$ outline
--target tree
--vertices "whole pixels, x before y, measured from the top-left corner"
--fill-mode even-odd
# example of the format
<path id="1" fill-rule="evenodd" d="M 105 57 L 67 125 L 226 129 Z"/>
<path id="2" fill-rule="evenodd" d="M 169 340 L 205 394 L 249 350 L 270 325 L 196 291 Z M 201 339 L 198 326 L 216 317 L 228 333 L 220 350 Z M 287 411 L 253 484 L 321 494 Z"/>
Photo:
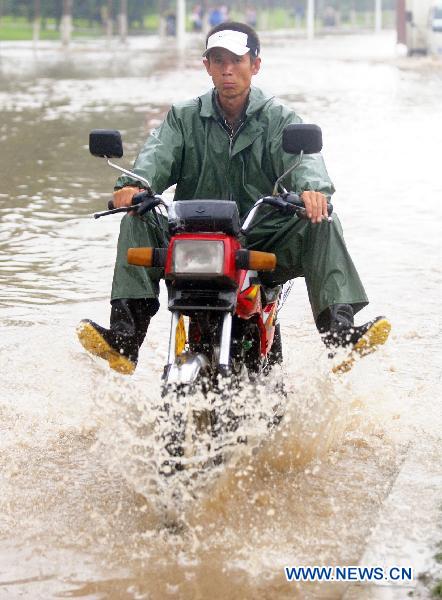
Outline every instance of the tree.
<path id="1" fill-rule="evenodd" d="M 67 47 L 70 43 L 72 31 L 72 18 L 73 0 L 63 0 L 63 12 L 61 20 L 60 29 L 62 44 Z"/>
<path id="2" fill-rule="evenodd" d="M 35 44 L 39 39 L 40 35 L 41 8 L 41 0 L 34 0 L 34 4 L 33 25 L 33 38 Z"/>
<path id="3" fill-rule="evenodd" d="M 125 42 L 127 37 L 128 22 L 127 13 L 127 6 L 128 0 L 120 0 L 120 12 L 118 17 L 120 38 L 122 42 Z"/>

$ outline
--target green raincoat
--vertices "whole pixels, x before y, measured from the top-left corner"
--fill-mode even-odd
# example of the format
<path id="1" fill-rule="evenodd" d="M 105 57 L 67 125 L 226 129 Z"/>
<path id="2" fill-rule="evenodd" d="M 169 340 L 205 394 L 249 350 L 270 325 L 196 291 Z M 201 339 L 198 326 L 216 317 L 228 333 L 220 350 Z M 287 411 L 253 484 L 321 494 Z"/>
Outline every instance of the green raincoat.
<path id="1" fill-rule="evenodd" d="M 258 198 L 271 194 L 276 179 L 294 163 L 294 157 L 281 149 L 282 131 L 287 124 L 302 122 L 297 115 L 274 98 L 265 96 L 261 90 L 252 87 L 244 121 L 233 137 L 227 132 L 213 101 L 213 90 L 193 100 L 173 105 L 161 126 L 153 132 L 135 161 L 134 171 L 149 180 L 155 192 L 159 193 L 176 183 L 175 199 L 227 199 L 236 201 L 242 218 Z M 249 248 L 276 252 L 278 266 L 274 273 L 267 275 L 267 283 L 282 283 L 294 277 L 304 276 L 315 318 L 328 306 L 339 303 L 353 304 L 356 311 L 366 305 L 368 301 L 358 275 L 346 248 L 338 218 L 334 214 L 332 223 L 312 224 L 308 221 L 282 215 L 267 208 L 270 217 L 252 230 L 243 243 Z M 154 297 L 158 295 L 160 270 L 134 267 L 127 264 L 126 254 L 129 247 L 162 245 L 151 215 L 144 218 L 128 215 L 122 219 L 111 299 Z M 300 193 L 306 190 L 320 191 L 330 199 L 334 191 L 321 155 L 305 155 L 302 162 L 282 183 L 288 189 Z M 120 177 L 116 184 L 116 189 L 129 185 L 137 185 L 132 178 Z"/>

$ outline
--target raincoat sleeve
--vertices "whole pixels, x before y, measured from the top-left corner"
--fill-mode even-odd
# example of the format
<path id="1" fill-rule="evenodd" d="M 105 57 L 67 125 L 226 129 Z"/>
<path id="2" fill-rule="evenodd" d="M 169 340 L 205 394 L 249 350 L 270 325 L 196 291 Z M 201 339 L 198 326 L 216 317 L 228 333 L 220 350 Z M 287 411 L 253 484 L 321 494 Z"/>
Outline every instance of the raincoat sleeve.
<path id="1" fill-rule="evenodd" d="M 301 164 L 281 182 L 284 187 L 289 190 L 301 194 L 302 192 L 311 190 L 321 192 L 330 200 L 331 197 L 335 190 L 334 186 L 328 174 L 323 158 L 321 154 L 304 155 L 304 156 Z M 297 156 L 286 153 L 282 150 L 282 133 L 285 126 L 296 123 L 302 123 L 302 119 L 293 112 L 287 110 L 282 113 L 271 139 L 271 154 L 275 171 L 278 176 L 287 171 L 295 162 Z"/>
<path id="2" fill-rule="evenodd" d="M 135 160 L 133 171 L 142 176 L 150 182 L 153 191 L 160 194 L 166 189 L 177 182 L 180 176 L 184 142 L 183 131 L 173 106 L 169 111 L 165 119 L 158 129 L 153 130 L 150 136 Z M 138 185 L 131 177 L 123 176 L 118 178 L 114 189 L 116 190 L 128 185 Z M 143 188 L 144 184 L 138 182 L 139 187 Z"/>

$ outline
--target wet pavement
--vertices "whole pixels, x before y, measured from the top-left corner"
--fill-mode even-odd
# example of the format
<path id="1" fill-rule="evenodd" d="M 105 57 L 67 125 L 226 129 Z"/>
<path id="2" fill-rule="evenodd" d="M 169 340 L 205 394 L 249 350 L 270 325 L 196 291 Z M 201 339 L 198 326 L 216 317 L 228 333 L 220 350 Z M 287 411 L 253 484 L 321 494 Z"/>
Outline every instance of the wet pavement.
<path id="1" fill-rule="evenodd" d="M 330 377 L 325 352 L 314 328 L 303 281 L 297 281 L 282 314 L 288 403 L 285 423 L 270 439 L 256 424 L 254 454 L 239 449 L 224 472 L 186 489 L 180 528 L 167 528 L 160 508 L 167 490 L 152 479 L 144 457 L 156 451 L 149 430 L 150 408 L 158 397 L 169 320 L 165 307 L 152 323 L 135 376 L 128 379 L 108 372 L 103 365 L 85 354 L 75 338 L 75 325 L 84 316 L 106 323 L 119 216 L 94 221 L 90 214 L 106 207 L 115 179 L 114 172 L 88 153 L 88 132 L 93 128 L 120 128 L 125 141 L 125 166 L 131 163 L 150 129 L 159 123 L 171 102 L 202 94 L 209 86 L 196 37 L 184 59 L 152 39 L 131 41 L 131 47 L 91 45 L 74 46 L 68 53 L 47 42 L 36 52 L 29 46 L 0 42 L 0 373 L 0 598 L 291 598 L 405 598 L 412 589 L 415 598 L 427 598 L 440 569 L 434 558 L 442 539 L 441 500 L 440 318 L 441 270 L 440 232 L 442 184 L 440 178 L 442 63 L 430 58 L 404 58 L 397 52 L 391 32 L 376 36 L 334 36 L 309 42 L 284 36 L 263 36 L 263 69 L 254 82 L 287 102 L 307 121 L 318 123 L 323 129 L 325 162 L 337 189 L 333 203 L 343 222 L 346 240 L 371 300 L 360 319 L 386 313 L 394 325 L 390 341 L 379 353 L 363 360 L 345 377 Z M 288 584 L 283 571 L 285 565 L 358 565 L 413 566 L 416 579 L 408 585 Z"/>

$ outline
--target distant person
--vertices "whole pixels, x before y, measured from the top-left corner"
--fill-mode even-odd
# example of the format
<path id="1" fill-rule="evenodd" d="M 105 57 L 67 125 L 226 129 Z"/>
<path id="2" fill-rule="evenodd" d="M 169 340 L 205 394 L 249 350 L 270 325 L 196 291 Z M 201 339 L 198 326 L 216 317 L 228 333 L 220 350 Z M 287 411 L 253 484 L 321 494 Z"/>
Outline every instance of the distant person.
<path id="1" fill-rule="evenodd" d="M 303 20 L 305 16 L 305 12 L 303 7 L 297 6 L 295 10 L 294 17 L 295 15 L 295 26 L 296 28 L 300 28 Z"/>
<path id="2" fill-rule="evenodd" d="M 211 27 L 215 27 L 223 22 L 223 16 L 220 7 L 214 7 L 209 13 L 209 23 Z"/>
<path id="3" fill-rule="evenodd" d="M 225 22 L 229 20 L 230 9 L 229 8 L 227 5 L 222 5 L 220 8 L 221 18 L 221 22 Z"/>
<path id="4" fill-rule="evenodd" d="M 256 28 L 257 22 L 257 13 L 256 9 L 252 6 L 249 6 L 246 10 L 245 16 L 246 18 L 246 23 L 250 26 L 254 28 Z"/>
<path id="5" fill-rule="evenodd" d="M 202 31 L 203 21 L 202 22 L 203 14 L 203 10 L 201 5 L 199 4 L 198 4 L 193 7 L 190 19 L 191 19 L 192 25 L 192 30 L 195 32 L 200 32 Z"/>
<path id="6" fill-rule="evenodd" d="M 336 25 L 336 13 L 335 9 L 331 6 L 326 6 L 323 16 L 323 22 L 324 26 L 329 27 L 335 27 Z"/>
<path id="7" fill-rule="evenodd" d="M 138 155 L 133 171 L 151 182 L 152 189 L 159 194 L 176 183 L 175 200 L 220 199 L 236 201 L 241 218 L 245 216 L 258 198 L 271 194 L 277 178 L 293 166 L 294 157 L 282 149 L 282 133 L 287 125 L 301 122 L 300 117 L 289 107 L 251 85 L 252 79 L 261 69 L 260 41 L 255 31 L 245 23 L 227 22 L 213 28 L 207 35 L 203 63 L 215 87 L 198 97 L 174 104 L 158 129 L 153 132 Z M 290 217 L 274 212 L 246 235 L 245 248 L 275 252 L 278 264 L 268 283 L 281 284 L 295 277 L 304 277 L 315 322 L 324 342 L 332 354 L 341 346 L 364 355 L 386 341 L 390 330 L 389 322 L 381 316 L 356 327 L 353 316 L 368 304 L 367 296 L 345 243 L 337 214 L 328 222 L 327 201 L 335 193 L 321 154 L 307 154 L 285 180 L 285 186 L 300 195 L 305 205 L 307 219 Z M 162 275 L 161 270 L 128 265 L 127 252 L 129 247 L 158 246 L 160 237 L 153 218 L 129 213 L 121 221 L 111 299 L 110 329 L 88 320 L 81 321 L 77 335 L 87 351 L 108 361 L 111 368 L 123 373 L 132 373 L 136 367 L 139 349 L 144 339 L 151 319 L 159 308 L 159 282 Z M 115 207 L 130 207 L 135 194 L 143 190 L 143 183 L 122 175 L 115 184 L 114 203 Z"/>
<path id="8" fill-rule="evenodd" d="M 166 22 L 166 35 L 169 36 L 175 36 L 176 34 L 176 15 L 171 12 L 167 14 L 165 18 Z"/>

